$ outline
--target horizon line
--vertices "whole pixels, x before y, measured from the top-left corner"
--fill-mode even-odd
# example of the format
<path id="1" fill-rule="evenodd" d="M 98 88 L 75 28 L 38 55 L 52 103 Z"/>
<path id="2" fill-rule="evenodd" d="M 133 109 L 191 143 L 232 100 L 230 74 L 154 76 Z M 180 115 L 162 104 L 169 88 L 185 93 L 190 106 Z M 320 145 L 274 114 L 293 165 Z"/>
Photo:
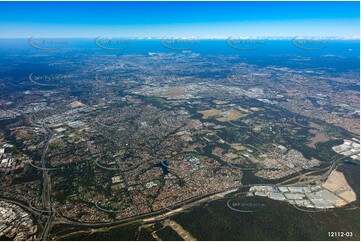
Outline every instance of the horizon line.
<path id="1" fill-rule="evenodd" d="M 209 40 L 216 40 L 239 39 L 243 39 L 247 40 L 248 39 L 253 40 L 251 39 L 266 40 L 282 40 L 303 39 L 308 39 L 310 38 L 327 40 L 325 39 L 336 40 L 360 40 L 360 36 L 239 36 L 233 35 L 235 36 L 204 36 L 200 37 L 172 36 L 153 37 L 143 36 L 106 36 L 84 37 L 72 37 L 50 36 L 42 36 L 36 37 L 38 36 L 22 37 L 0 37 L 0 39 L 26 39 L 28 40 L 33 38 L 36 39 L 98 39 L 96 38 L 105 39 L 124 39 L 145 40 L 151 40 L 174 39 L 186 39 Z"/>

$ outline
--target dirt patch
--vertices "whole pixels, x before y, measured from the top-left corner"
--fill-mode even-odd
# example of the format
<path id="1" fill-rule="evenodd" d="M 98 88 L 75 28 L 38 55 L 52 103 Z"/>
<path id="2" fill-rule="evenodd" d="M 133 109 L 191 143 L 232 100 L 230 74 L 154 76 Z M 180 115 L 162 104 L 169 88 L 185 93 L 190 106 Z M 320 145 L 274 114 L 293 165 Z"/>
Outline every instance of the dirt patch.
<path id="1" fill-rule="evenodd" d="M 226 122 L 234 120 L 245 117 L 249 114 L 247 114 L 241 113 L 239 110 L 235 109 L 231 109 L 227 111 L 223 111 L 215 109 L 211 109 L 209 110 L 199 111 L 199 113 L 203 114 L 203 118 L 206 119 L 214 117 L 218 117 L 215 119 L 221 122 Z"/>
<path id="2" fill-rule="evenodd" d="M 238 144 L 231 144 L 231 147 L 236 150 L 239 151 L 247 149 L 242 145 Z"/>
<path id="3" fill-rule="evenodd" d="M 348 203 L 350 203 L 356 200 L 356 194 L 353 190 L 349 185 L 343 173 L 334 170 L 330 175 L 327 180 L 322 186 L 324 188 L 330 191 L 343 199 Z"/>
<path id="4" fill-rule="evenodd" d="M 75 101 L 73 102 L 69 105 L 73 108 L 83 107 L 86 106 L 86 105 L 79 101 Z"/>
<path id="5" fill-rule="evenodd" d="M 248 116 L 246 115 L 248 114 L 243 114 L 237 110 L 236 109 L 232 109 L 228 111 L 227 111 L 223 113 L 222 112 L 222 117 L 216 119 L 221 122 L 225 122 L 234 120 Z"/>
<path id="6" fill-rule="evenodd" d="M 213 102 L 218 105 L 222 105 L 227 104 L 230 102 L 226 101 L 214 100 Z"/>
<path id="7" fill-rule="evenodd" d="M 209 110 L 199 111 L 199 113 L 203 114 L 203 118 L 206 119 L 210 118 L 211 117 L 217 116 L 222 112 L 219 110 L 215 109 L 211 109 Z"/>

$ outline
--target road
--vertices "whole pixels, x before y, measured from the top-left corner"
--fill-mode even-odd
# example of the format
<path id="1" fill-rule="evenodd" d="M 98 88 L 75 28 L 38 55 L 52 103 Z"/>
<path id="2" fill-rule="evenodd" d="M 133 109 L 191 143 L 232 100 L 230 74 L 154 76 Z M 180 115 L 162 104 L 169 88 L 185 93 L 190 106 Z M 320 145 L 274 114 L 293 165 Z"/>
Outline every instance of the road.
<path id="1" fill-rule="evenodd" d="M 43 126 L 49 134 L 45 143 L 42 150 L 41 163 L 43 170 L 43 178 L 42 197 L 43 205 L 44 205 L 50 209 L 51 204 L 50 195 L 50 178 L 48 170 L 46 168 L 46 159 L 45 161 L 47 151 L 49 146 L 50 140 L 52 139 L 54 132 L 49 128 L 45 126 Z"/>
<path id="2" fill-rule="evenodd" d="M 47 167 L 46 155 L 49 147 L 50 142 L 55 132 L 43 123 L 39 124 L 34 121 L 30 118 L 29 119 L 30 123 L 35 126 L 46 130 L 48 135 L 44 144 L 42 148 L 41 160 L 40 161 L 41 165 L 42 177 L 42 193 L 41 197 L 42 203 L 42 209 L 51 212 L 43 214 L 41 212 L 39 216 L 47 216 L 47 221 L 43 226 L 43 230 L 40 240 L 47 240 L 48 234 L 52 224 L 56 215 L 56 212 L 53 207 L 51 200 L 51 182 L 49 173 L 49 169 Z M 34 209 L 32 209 L 33 213 L 34 215 Z"/>
<path id="3" fill-rule="evenodd" d="M 195 197 L 186 201 L 183 201 L 175 205 L 179 208 L 173 209 L 165 208 L 161 210 L 127 218 L 113 222 L 103 222 L 99 223 L 89 222 L 82 222 L 73 220 L 63 216 L 60 211 L 59 211 L 53 206 L 51 198 L 51 182 L 50 175 L 51 169 L 47 167 L 46 156 L 50 142 L 55 132 L 44 124 L 37 124 L 30 120 L 31 123 L 36 126 L 45 129 L 48 135 L 42 149 L 41 159 L 42 183 L 42 187 L 41 198 L 43 206 L 47 212 L 41 212 L 41 210 L 36 209 L 14 200 L 0 197 L 0 199 L 14 203 L 20 206 L 31 213 L 36 217 L 38 224 L 43 227 L 40 240 L 47 240 L 51 228 L 54 223 L 62 223 L 72 225 L 77 225 L 94 228 L 99 226 L 99 231 L 105 227 L 109 228 L 109 226 L 117 226 L 130 223 L 152 223 L 163 220 L 177 213 L 183 212 L 195 206 L 218 199 L 223 198 L 228 193 L 234 192 L 244 187 L 250 187 L 256 185 L 267 185 L 265 184 L 251 184 L 240 186 L 236 188 L 230 188 L 225 191 L 220 191 Z M 313 181 L 319 181 L 327 178 L 332 171 L 337 168 L 337 162 L 341 161 L 342 157 L 337 159 L 332 159 L 332 163 L 329 167 L 325 168 L 326 172 L 324 174 L 313 177 L 309 177 L 310 174 L 321 171 L 322 169 L 304 174 L 291 179 L 299 178 L 295 184 L 301 185 L 299 184 L 309 183 Z M 41 218 L 45 219 L 47 222 L 41 222 Z M 300 181 L 306 177 L 306 181 Z M 237 195 L 245 195 L 240 193 Z"/>

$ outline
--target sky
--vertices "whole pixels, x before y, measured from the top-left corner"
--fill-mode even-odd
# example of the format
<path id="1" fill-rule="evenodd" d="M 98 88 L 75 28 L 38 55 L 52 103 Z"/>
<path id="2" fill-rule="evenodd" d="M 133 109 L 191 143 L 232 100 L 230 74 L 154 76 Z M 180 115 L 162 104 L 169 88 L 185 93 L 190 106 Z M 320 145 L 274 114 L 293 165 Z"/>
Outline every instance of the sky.
<path id="1" fill-rule="evenodd" d="M 359 2 L 0 2 L 0 38 L 29 38 L 30 36 L 56 38 L 93 38 L 98 36 L 107 37 L 155 37 L 160 38 L 164 36 L 181 37 L 195 37 L 204 38 L 237 36 L 270 37 L 318 36 L 329 37 L 354 37 L 360 35 L 359 28 L 360 9 Z"/>

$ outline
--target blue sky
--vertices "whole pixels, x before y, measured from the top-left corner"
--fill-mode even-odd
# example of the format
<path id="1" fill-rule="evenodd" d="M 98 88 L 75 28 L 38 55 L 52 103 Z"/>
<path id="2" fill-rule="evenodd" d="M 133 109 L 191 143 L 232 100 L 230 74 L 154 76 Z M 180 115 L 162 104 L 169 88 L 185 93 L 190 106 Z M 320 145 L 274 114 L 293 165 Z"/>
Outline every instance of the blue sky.
<path id="1" fill-rule="evenodd" d="M 0 38 L 27 38 L 31 36 L 42 37 L 75 37 L 93 38 L 97 36 L 110 37 L 157 37 L 168 36 L 191 37 L 204 37 L 253 36 L 265 37 L 270 36 L 325 36 L 346 37 L 359 36 L 359 2 L 157 2 L 153 3 L 147 2 L 0 2 Z"/>

